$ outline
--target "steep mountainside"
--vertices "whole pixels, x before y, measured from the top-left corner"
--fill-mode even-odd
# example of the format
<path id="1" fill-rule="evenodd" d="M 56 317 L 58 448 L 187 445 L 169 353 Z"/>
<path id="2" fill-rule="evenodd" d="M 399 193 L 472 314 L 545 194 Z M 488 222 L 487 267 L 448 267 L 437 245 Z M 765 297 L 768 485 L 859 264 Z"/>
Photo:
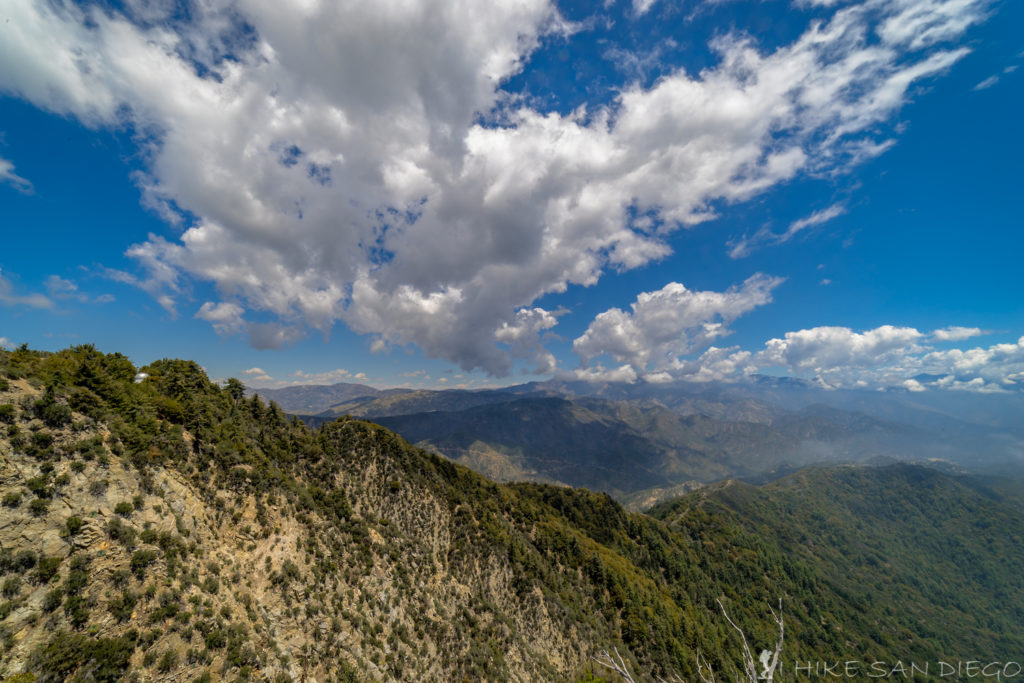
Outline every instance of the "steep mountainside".
<path id="1" fill-rule="evenodd" d="M 949 652 L 998 657 L 1024 648 L 1018 629 L 1022 592 L 1000 575 L 966 574 L 959 584 L 971 602 L 956 604 L 940 586 L 887 584 L 886 547 L 855 578 L 903 592 L 904 614 L 881 599 L 869 602 L 835 579 L 844 567 L 819 561 L 841 556 L 844 539 L 809 513 L 786 531 L 816 550 L 810 554 L 795 552 L 788 537 L 758 516 L 750 520 L 700 491 L 658 518 L 627 513 L 605 494 L 535 484 L 497 485 L 458 465 L 413 447 L 379 425 L 348 418 L 311 430 L 258 399 L 246 399 L 240 382 L 217 388 L 192 362 L 163 360 L 141 368 L 150 378 L 133 384 L 136 368 L 123 357 L 82 346 L 57 354 L 0 351 L 0 676 L 28 673 L 40 680 L 115 680 L 130 671 L 137 680 L 247 679 L 286 680 L 592 680 L 593 654 L 616 646 L 640 678 L 676 673 L 693 681 L 698 649 L 726 681 L 740 664 L 738 638 L 717 610 L 719 597 L 758 647 L 774 642 L 766 605 L 782 598 L 786 621 L 785 662 L 848 656 L 851 651 L 890 661 L 949 656 Z M 936 546 L 898 523 L 877 528 L 925 567 L 951 549 L 990 542 L 992 562 L 1021 567 L 1020 506 L 1004 504 L 949 478 L 935 479 L 945 502 L 927 510 L 948 544 Z M 932 478 L 894 477 L 893 495 L 926 497 Z M 942 623 L 962 622 L 949 636 L 917 630 L 916 609 Z M 818 497 L 823 520 L 850 513 L 829 503 L 840 496 L 823 489 Z M 853 500 L 857 484 L 884 489 L 890 482 L 882 469 L 876 478 L 846 482 Z M 986 621 L 961 619 L 969 608 Z M 996 543 L 997 530 L 1017 541 Z M 979 531 L 987 518 L 1001 526 Z M 782 488 L 764 492 L 768 504 Z"/>
<path id="2" fill-rule="evenodd" d="M 947 658 L 957 653 L 982 652 L 1005 659 L 1020 656 L 1024 615 L 1024 576 L 1009 558 L 1024 558 L 1024 513 L 1017 499 L 1008 499 L 971 479 L 951 477 L 929 469 L 903 464 L 877 468 L 863 467 L 811 468 L 759 488 L 732 481 L 710 487 L 651 510 L 651 514 L 686 534 L 717 537 L 712 543 L 721 543 L 720 529 L 729 527 L 733 542 L 743 545 L 741 539 L 768 539 L 780 552 L 809 568 L 831 591 L 870 614 L 880 611 L 901 615 L 901 631 L 884 636 L 881 641 L 894 643 L 911 634 L 929 639 Z M 849 623 L 835 626 L 850 629 Z"/>

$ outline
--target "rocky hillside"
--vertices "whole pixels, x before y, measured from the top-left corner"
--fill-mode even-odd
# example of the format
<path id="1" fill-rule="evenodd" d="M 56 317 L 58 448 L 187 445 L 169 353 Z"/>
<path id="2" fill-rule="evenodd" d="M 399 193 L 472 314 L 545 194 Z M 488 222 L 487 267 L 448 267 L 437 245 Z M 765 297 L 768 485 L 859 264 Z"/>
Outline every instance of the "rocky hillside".
<path id="1" fill-rule="evenodd" d="M 542 555 L 541 543 L 565 542 L 568 529 L 542 529 L 546 512 L 535 507 L 533 525 L 514 528 L 501 514 L 515 497 L 463 469 L 411 448 L 377 426 L 355 421 L 332 424 L 315 435 L 274 408 L 217 389 L 192 362 L 163 361 L 144 368 L 150 379 L 132 385 L 135 370 L 122 359 L 85 350 L 45 358 L 24 352 L 8 356 L 9 374 L 26 376 L 3 383 L 2 490 L 3 651 L 0 672 L 28 671 L 58 680 L 72 674 L 110 678 L 129 669 L 148 679 L 172 672 L 185 681 L 206 673 L 283 679 L 348 680 L 553 679 L 584 672 L 595 647 L 620 640 L 616 624 L 599 613 L 589 620 L 570 614 L 556 590 L 566 588 L 562 569 Z"/>
<path id="2" fill-rule="evenodd" d="M 52 354 L 21 349 L 0 354 L 0 676 L 22 680 L 271 680 L 552 681 L 597 680 L 593 657 L 603 649 L 617 647 L 640 681 L 672 673 L 695 680 L 698 650 L 725 679 L 741 665 L 736 636 L 718 611 L 720 598 L 758 646 L 772 643 L 768 603 L 785 602 L 787 660 L 842 657 L 851 647 L 891 661 L 938 653 L 935 637 L 907 630 L 903 615 L 845 594 L 814 560 L 788 551 L 778 538 L 753 536 L 736 514 L 697 505 L 674 508 L 663 520 L 627 513 L 607 495 L 536 484 L 498 485 L 452 462 L 417 449 L 378 425 L 348 418 L 311 430 L 258 398 L 245 398 L 241 382 L 218 388 L 190 361 L 162 360 L 137 369 L 126 358 L 84 346 Z M 1019 596 L 992 596 L 977 576 L 972 599 L 996 621 L 967 627 L 960 640 L 981 654 L 1020 644 L 1000 626 L 1006 609 L 1019 609 Z M 949 605 L 930 606 L 927 594 L 909 592 L 915 603 L 951 618 Z M 830 548 L 829 532 L 809 527 L 809 542 Z M 1021 562 L 1012 546 L 1000 548 L 1009 567 Z"/>

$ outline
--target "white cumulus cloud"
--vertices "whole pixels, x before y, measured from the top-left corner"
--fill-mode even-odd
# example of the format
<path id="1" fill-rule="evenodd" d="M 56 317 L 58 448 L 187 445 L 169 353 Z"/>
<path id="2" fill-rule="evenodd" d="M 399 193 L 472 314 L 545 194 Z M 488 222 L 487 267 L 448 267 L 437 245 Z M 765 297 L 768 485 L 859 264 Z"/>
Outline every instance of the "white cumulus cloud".
<path id="1" fill-rule="evenodd" d="M 584 368 L 592 360 L 605 354 L 630 367 L 639 375 L 684 370 L 679 358 L 707 349 L 714 341 L 730 333 L 728 324 L 743 314 L 771 301 L 772 290 L 782 283 L 783 279 L 756 274 L 740 285 L 722 292 L 689 290 L 680 283 L 670 283 L 658 291 L 641 293 L 628 311 L 612 308 L 597 315 L 584 333 L 573 342 L 573 351 L 580 356 Z"/>
<path id="2" fill-rule="evenodd" d="M 950 326 L 945 328 L 934 330 L 931 334 L 932 339 L 936 341 L 960 341 L 974 337 L 988 334 L 985 330 L 976 327 Z"/>
<path id="3" fill-rule="evenodd" d="M 540 296 L 594 283 L 607 272 L 637 268 L 670 254 L 666 233 L 714 218 L 716 205 L 750 198 L 802 173 L 832 173 L 884 151 L 892 142 L 882 126 L 906 101 L 915 83 L 944 72 L 968 52 L 951 43 L 986 15 L 987 0 L 874 0 L 841 6 L 790 44 L 764 51 L 749 36 L 725 32 L 711 44 L 718 62 L 696 74 L 677 68 L 649 87 L 628 86 L 608 105 L 583 107 L 569 114 L 543 111 L 502 93 L 502 83 L 523 68 L 544 35 L 575 31 L 547 0 L 310 3 L 278 0 L 199 2 L 184 20 L 160 4 L 128 3 L 120 13 L 89 2 L 7 0 L 0 44 L 0 90 L 91 126 L 124 126 L 145 132 L 146 172 L 137 176 L 147 203 L 183 230 L 172 240 L 154 236 L 127 249 L 142 275 L 109 270 L 110 276 L 146 289 L 173 316 L 192 279 L 214 283 L 228 304 L 205 304 L 199 315 L 223 334 L 248 333 L 253 346 L 270 349 L 295 343 L 311 327 L 325 332 L 339 322 L 374 338 L 373 349 L 408 344 L 467 368 L 507 374 L 516 356 L 547 370 L 552 360 L 540 347 L 547 320 L 533 306 Z M 280 321 L 242 324 L 250 310 Z M 655 214 L 657 230 L 631 219 Z M 625 348 L 630 363 L 643 361 Z M 652 3 L 635 2 L 638 13 Z"/>
<path id="4" fill-rule="evenodd" d="M 759 367 L 786 367 L 796 375 L 816 379 L 831 387 L 874 389 L 900 387 L 913 391 L 931 388 L 952 389 L 992 393 L 1024 388 L 1024 336 L 1016 342 L 963 349 L 934 350 L 927 342 L 966 339 L 980 332 L 972 328 L 955 327 L 943 328 L 951 335 L 944 339 L 935 332 L 929 335 L 911 327 L 882 326 L 861 333 L 844 327 L 819 327 L 786 333 L 783 338 L 771 339 L 751 360 Z"/>
<path id="5" fill-rule="evenodd" d="M 206 302 L 198 310 L 194 317 L 211 323 L 218 334 L 229 334 L 238 333 L 244 330 L 247 324 L 243 317 L 244 309 L 236 304 L 225 302 L 218 303 Z"/>

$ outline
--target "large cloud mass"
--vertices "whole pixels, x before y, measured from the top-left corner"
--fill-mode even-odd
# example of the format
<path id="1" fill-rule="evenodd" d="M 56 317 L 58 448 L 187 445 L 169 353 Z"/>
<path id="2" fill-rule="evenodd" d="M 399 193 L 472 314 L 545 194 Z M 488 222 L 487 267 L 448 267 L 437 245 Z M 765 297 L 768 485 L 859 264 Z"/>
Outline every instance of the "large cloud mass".
<path id="1" fill-rule="evenodd" d="M 992 393 L 1024 389 L 1024 336 L 1013 343 L 995 344 L 985 348 L 937 350 L 927 342 L 957 338 L 977 328 L 954 327 L 926 334 L 914 328 L 886 325 L 859 333 L 844 327 L 820 327 L 786 333 L 784 338 L 769 339 L 763 350 L 753 356 L 753 362 L 762 367 L 782 366 L 799 375 L 815 378 L 825 386 L 839 388 L 881 388 L 900 387 L 916 391 L 929 387 L 967 390 Z"/>
<path id="2" fill-rule="evenodd" d="M 758 274 L 743 283 L 724 292 L 691 291 L 679 283 L 670 283 L 659 291 L 641 293 L 628 312 L 614 307 L 598 315 L 583 334 L 573 342 L 573 350 L 579 355 L 585 367 L 595 357 L 607 354 L 621 364 L 628 365 L 639 373 L 659 373 L 680 369 L 680 357 L 705 350 L 716 340 L 729 334 L 728 324 L 740 316 L 771 301 L 771 293 L 783 280 Z"/>
<path id="3" fill-rule="evenodd" d="M 555 324 L 555 314 L 533 306 L 542 295 L 596 282 L 606 270 L 638 268 L 669 253 L 668 232 L 713 218 L 715 202 L 743 200 L 802 173 L 830 173 L 883 151 L 890 141 L 878 128 L 906 101 L 912 84 L 948 69 L 967 52 L 952 43 L 985 14 L 985 0 L 872 0 L 844 7 L 814 23 L 793 43 L 766 53 L 744 35 L 727 34 L 714 41 L 717 64 L 697 74 L 676 69 L 649 87 L 626 86 L 610 105 L 564 115 L 534 109 L 500 91 L 504 80 L 521 69 L 546 34 L 574 32 L 547 0 L 311 2 L 200 0 L 185 14 L 165 3 L 129 2 L 117 13 L 91 3 L 2 0 L 6 21 L 0 28 L 0 89 L 94 126 L 133 126 L 146 146 L 148 170 L 138 178 L 148 203 L 185 231 L 173 241 L 155 237 L 128 250 L 141 266 L 142 276 L 117 275 L 148 290 L 170 311 L 177 310 L 187 277 L 215 283 L 223 301 L 203 303 L 196 314 L 224 333 L 248 332 L 256 346 L 291 344 L 307 327 L 327 332 L 337 321 L 375 338 L 377 347 L 414 343 L 429 355 L 502 375 L 517 356 L 545 371 L 553 366 L 540 334 Z M 245 322 L 245 311 L 269 312 L 279 322 L 256 325 Z M 627 364 L 641 362 L 625 341 L 618 352 Z M 667 341 L 652 352 L 669 359 L 680 350 Z"/>

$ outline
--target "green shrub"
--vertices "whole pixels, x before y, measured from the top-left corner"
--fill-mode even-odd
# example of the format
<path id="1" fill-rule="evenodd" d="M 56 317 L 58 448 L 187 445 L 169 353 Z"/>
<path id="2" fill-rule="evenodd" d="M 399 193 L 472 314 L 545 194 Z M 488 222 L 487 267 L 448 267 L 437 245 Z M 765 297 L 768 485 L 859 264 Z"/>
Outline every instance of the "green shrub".
<path id="1" fill-rule="evenodd" d="M 79 595 L 87 584 L 89 575 L 89 557 L 86 555 L 78 554 L 73 557 L 70 564 L 70 569 L 65 584 L 65 591 L 70 595 Z"/>
<path id="2" fill-rule="evenodd" d="M 23 496 L 20 491 L 10 491 L 3 497 L 3 505 L 9 508 L 17 508 L 21 504 Z"/>
<path id="3" fill-rule="evenodd" d="M 177 602 L 172 594 L 168 592 L 163 592 L 160 597 L 160 607 L 150 613 L 148 619 L 150 624 L 158 624 L 166 619 L 175 617 L 181 609 L 181 605 Z"/>
<path id="4" fill-rule="evenodd" d="M 15 421 L 17 414 L 17 408 L 12 404 L 0 404 L 0 422 L 11 424 Z"/>
<path id="5" fill-rule="evenodd" d="M 144 632 L 139 638 L 138 643 L 140 648 L 147 649 L 160 638 L 162 634 L 162 630 L 158 628 Z"/>
<path id="6" fill-rule="evenodd" d="M 31 550 L 21 550 L 11 559 L 10 568 L 12 570 L 21 573 L 35 567 L 38 560 L 37 554 Z"/>
<path id="7" fill-rule="evenodd" d="M 71 516 L 65 519 L 65 525 L 69 536 L 75 536 L 80 532 L 84 525 L 84 520 L 78 516 Z"/>
<path id="8" fill-rule="evenodd" d="M 78 633 L 58 632 L 44 645 L 37 648 L 28 659 L 28 669 L 43 672 L 54 680 L 66 680 L 71 678 L 76 672 L 80 672 L 90 680 L 103 681 L 117 681 L 128 668 L 130 657 L 135 648 L 133 640 L 126 636 L 118 638 L 92 638 Z"/>
<path id="9" fill-rule="evenodd" d="M 138 595 L 129 590 L 125 590 L 119 597 L 113 598 L 108 602 L 108 611 L 120 622 L 127 620 L 133 612 L 138 600 Z"/>
<path id="10" fill-rule="evenodd" d="M 106 479 L 98 479 L 90 482 L 89 487 L 89 493 L 94 496 L 100 496 L 105 493 L 109 485 L 109 481 Z"/>
<path id="11" fill-rule="evenodd" d="M 106 529 L 108 536 L 112 539 L 121 542 L 124 546 L 129 548 L 133 547 L 136 533 L 132 528 L 126 525 L 119 518 L 113 518 L 108 523 Z"/>
<path id="12" fill-rule="evenodd" d="M 178 665 L 178 654 L 172 650 L 167 650 L 161 657 L 157 666 L 158 671 L 162 673 L 168 673 Z"/>
<path id="13" fill-rule="evenodd" d="M 39 476 L 28 479 L 25 484 L 29 491 L 38 497 L 47 498 L 51 497 L 53 492 L 47 485 L 47 480 L 45 476 Z"/>
<path id="14" fill-rule="evenodd" d="M 5 378 L 0 378 L 0 391 L 8 391 L 10 387 L 9 381 Z"/>
<path id="15" fill-rule="evenodd" d="M 227 639 L 224 631 L 218 628 L 213 628 L 204 635 L 204 640 L 205 644 L 208 649 L 220 649 L 226 646 L 227 642 Z"/>
<path id="16" fill-rule="evenodd" d="M 46 397 L 36 401 L 33 407 L 36 416 L 44 422 L 48 426 L 54 428 L 59 428 L 72 422 L 72 413 L 71 408 L 66 405 L 56 403 L 52 397 Z"/>
<path id="17" fill-rule="evenodd" d="M 69 595 L 64 604 L 64 609 L 72 625 L 79 629 L 87 623 L 90 612 L 89 603 L 82 595 Z"/>
<path id="18" fill-rule="evenodd" d="M 61 604 L 63 600 L 63 590 L 59 585 L 46 593 L 42 605 L 42 609 L 47 613 L 55 611 Z"/>
<path id="19" fill-rule="evenodd" d="M 50 581 L 57 575 L 62 559 L 59 555 L 52 557 L 43 557 L 39 559 L 35 575 L 36 582 L 40 584 L 44 584 Z"/>
<path id="20" fill-rule="evenodd" d="M 35 516 L 43 516 L 48 510 L 50 502 L 44 498 L 34 498 L 29 505 L 30 512 Z"/>
<path id="21" fill-rule="evenodd" d="M 22 578 L 17 575 L 6 578 L 0 588 L 0 592 L 5 597 L 10 598 L 14 597 L 20 590 L 22 583 Z"/>
<path id="22" fill-rule="evenodd" d="M 103 446 L 103 438 L 98 435 L 82 440 L 75 444 L 74 448 L 75 452 L 80 453 L 85 460 L 92 460 L 105 452 Z"/>
<path id="23" fill-rule="evenodd" d="M 104 416 L 102 401 L 95 393 L 84 387 L 73 387 L 69 393 L 68 400 L 70 407 L 76 411 L 96 420 L 101 420 Z"/>
<path id="24" fill-rule="evenodd" d="M 116 504 L 114 510 L 115 513 L 122 516 L 127 517 L 131 515 L 135 509 L 131 502 L 125 501 L 121 501 Z"/>
<path id="25" fill-rule="evenodd" d="M 157 552 L 152 550 L 142 549 L 134 552 L 131 559 L 131 570 L 140 581 L 144 577 L 146 570 L 157 558 Z"/>

